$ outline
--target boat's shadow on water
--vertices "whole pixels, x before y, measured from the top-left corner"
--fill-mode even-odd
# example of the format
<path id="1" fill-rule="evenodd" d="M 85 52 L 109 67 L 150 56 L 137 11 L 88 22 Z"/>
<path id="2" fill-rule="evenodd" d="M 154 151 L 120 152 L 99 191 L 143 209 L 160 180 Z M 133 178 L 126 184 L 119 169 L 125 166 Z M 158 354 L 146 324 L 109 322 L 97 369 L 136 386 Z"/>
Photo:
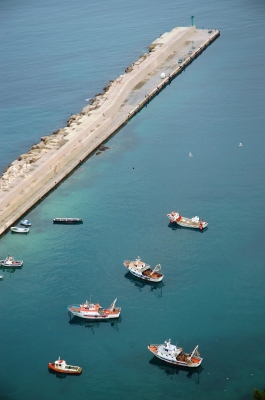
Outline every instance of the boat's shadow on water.
<path id="1" fill-rule="evenodd" d="M 118 324 L 122 322 L 122 318 L 121 316 L 118 318 L 114 320 L 91 321 L 89 321 L 75 316 L 73 317 L 69 311 L 68 313 L 69 317 L 69 324 L 74 325 L 80 325 L 91 330 L 92 330 L 93 334 L 95 333 L 95 329 L 100 327 L 102 325 L 110 325 L 114 330 L 119 331 L 119 327 Z"/>
<path id="2" fill-rule="evenodd" d="M 175 231 L 180 230 L 187 230 L 200 233 L 203 233 L 208 230 L 208 226 L 206 227 L 202 230 L 194 228 L 188 227 L 183 227 L 175 223 L 170 223 L 169 222 L 168 227 Z"/>
<path id="3" fill-rule="evenodd" d="M 170 376 L 177 375 L 186 375 L 187 378 L 192 380 L 197 386 L 200 382 L 200 375 L 203 370 L 202 366 L 195 368 L 181 367 L 173 365 L 168 364 L 160 360 L 156 357 L 153 357 L 148 363 L 164 371 L 166 375 Z"/>
<path id="4" fill-rule="evenodd" d="M 140 278 L 135 277 L 129 272 L 128 272 L 123 276 L 127 279 L 135 286 L 141 291 L 144 287 L 148 287 L 150 288 L 150 292 L 152 292 L 158 297 L 162 297 L 162 289 L 165 285 L 163 282 L 163 281 L 157 283 L 145 281 Z"/>
<path id="5" fill-rule="evenodd" d="M 0 269 L 0 271 L 6 272 L 11 274 L 15 273 L 16 270 L 21 270 L 23 266 L 21 267 L 11 268 L 7 268 L 3 266 L 1 266 Z"/>
<path id="6" fill-rule="evenodd" d="M 71 374 L 58 373 L 58 372 L 48 369 L 49 373 L 55 376 L 57 377 L 55 378 L 64 379 L 67 377 L 71 378 L 74 377 L 76 378 L 77 377 L 81 375 L 82 375 L 82 373 L 77 375 Z"/>

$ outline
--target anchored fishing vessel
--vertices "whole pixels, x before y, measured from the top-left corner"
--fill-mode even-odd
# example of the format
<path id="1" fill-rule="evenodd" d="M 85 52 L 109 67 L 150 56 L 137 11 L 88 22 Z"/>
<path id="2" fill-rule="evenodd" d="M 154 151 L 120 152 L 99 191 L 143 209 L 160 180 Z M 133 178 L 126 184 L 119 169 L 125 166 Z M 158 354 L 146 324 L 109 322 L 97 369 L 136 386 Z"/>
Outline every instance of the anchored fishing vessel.
<path id="1" fill-rule="evenodd" d="M 0 265 L 4 267 L 18 268 L 23 266 L 23 261 L 21 260 L 16 260 L 11 256 L 9 256 L 4 259 L 5 260 L 0 260 Z"/>
<path id="2" fill-rule="evenodd" d="M 83 223 L 83 219 L 79 218 L 54 218 L 53 221 L 54 224 L 81 224 Z"/>
<path id="3" fill-rule="evenodd" d="M 67 308 L 69 312 L 78 317 L 91 320 L 103 320 L 119 318 L 121 310 L 121 308 L 119 307 L 115 307 L 115 304 L 117 300 L 117 298 L 116 298 L 111 305 L 109 309 L 104 309 L 99 305 L 101 304 L 94 304 L 90 302 L 86 301 L 84 304 L 78 305 L 69 305 Z"/>
<path id="4" fill-rule="evenodd" d="M 182 216 L 177 212 L 174 211 L 166 215 L 170 219 L 170 223 L 175 223 L 181 226 L 189 228 L 198 229 L 202 230 L 208 226 L 208 223 L 202 220 L 200 220 L 198 216 L 195 216 L 191 218 L 187 218 Z"/>
<path id="5" fill-rule="evenodd" d="M 160 345 L 154 344 L 149 344 L 148 349 L 158 358 L 168 363 L 184 367 L 197 367 L 201 365 L 202 359 L 198 351 L 198 345 L 192 352 L 188 354 L 183 352 L 183 349 L 174 345 L 172 345 L 170 339 L 164 342 L 165 343 Z"/>
<path id="6" fill-rule="evenodd" d="M 11 227 L 11 231 L 15 233 L 27 233 L 29 232 L 29 228 L 15 227 Z"/>
<path id="7" fill-rule="evenodd" d="M 60 356 L 56 361 L 52 363 L 48 363 L 48 369 L 59 373 L 70 374 L 74 375 L 78 375 L 82 373 L 82 368 L 78 366 L 67 365 L 65 361 L 60 359 Z"/>
<path id="8" fill-rule="evenodd" d="M 161 282 L 164 276 L 162 273 L 161 265 L 159 264 L 152 270 L 149 265 L 143 262 L 139 256 L 135 261 L 131 261 L 127 260 L 124 261 L 124 266 L 135 276 L 141 279 L 152 282 Z"/>

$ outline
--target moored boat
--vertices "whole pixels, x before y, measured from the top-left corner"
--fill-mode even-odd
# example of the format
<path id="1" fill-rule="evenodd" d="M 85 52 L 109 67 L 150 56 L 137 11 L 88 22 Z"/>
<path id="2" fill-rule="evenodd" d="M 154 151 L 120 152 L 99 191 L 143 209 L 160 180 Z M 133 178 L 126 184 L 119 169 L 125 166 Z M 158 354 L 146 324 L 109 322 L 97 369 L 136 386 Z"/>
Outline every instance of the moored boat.
<path id="1" fill-rule="evenodd" d="M 133 261 L 125 260 L 124 262 L 124 266 L 135 276 L 141 279 L 152 282 L 161 282 L 164 276 L 162 273 L 161 265 L 159 264 L 152 270 L 150 266 L 142 261 L 140 257 L 137 258 L 137 259 Z"/>
<path id="2" fill-rule="evenodd" d="M 94 304 L 90 302 L 86 301 L 84 304 L 78 305 L 69 305 L 67 308 L 68 311 L 75 316 L 78 317 L 91 320 L 103 320 L 119 318 L 121 310 L 121 308 L 119 307 L 115 307 L 115 304 L 117 300 L 116 298 L 111 305 L 109 309 L 104 309 L 99 305 L 101 304 Z"/>
<path id="3" fill-rule="evenodd" d="M 26 226 L 31 226 L 31 222 L 29 220 L 25 219 L 26 220 L 21 220 L 20 223 L 21 225 Z"/>
<path id="4" fill-rule="evenodd" d="M 158 345 L 159 344 L 148 344 L 148 348 L 153 354 L 153 355 L 161 360 L 174 365 L 185 367 L 189 367 L 193 368 L 201 365 L 203 359 L 200 356 L 197 345 L 192 352 L 188 354 L 183 352 L 182 348 L 171 344 L 170 339 L 162 344 Z"/>
<path id="5" fill-rule="evenodd" d="M 208 226 L 208 223 L 204 221 L 197 216 L 195 216 L 191 218 L 187 218 L 182 216 L 177 212 L 174 211 L 166 215 L 170 219 L 170 223 L 175 223 L 183 227 L 198 229 L 202 230 Z"/>
<path id="6" fill-rule="evenodd" d="M 48 364 L 48 369 L 59 373 L 69 374 L 74 375 L 78 375 L 82 373 L 82 368 L 78 366 L 73 366 L 68 364 L 63 360 L 60 359 L 60 356 L 55 362 L 49 363 Z"/>
<path id="7" fill-rule="evenodd" d="M 0 260 L 0 265 L 4 267 L 18 268 L 23 266 L 23 261 L 21 260 L 16 260 L 11 256 L 9 256 L 4 259 L 5 260 Z"/>
<path id="8" fill-rule="evenodd" d="M 27 233 L 29 232 L 29 228 L 15 227 L 11 227 L 11 231 L 15 233 Z"/>
<path id="9" fill-rule="evenodd" d="M 79 218 L 54 218 L 53 221 L 54 224 L 81 224 L 83 223 L 83 219 Z"/>

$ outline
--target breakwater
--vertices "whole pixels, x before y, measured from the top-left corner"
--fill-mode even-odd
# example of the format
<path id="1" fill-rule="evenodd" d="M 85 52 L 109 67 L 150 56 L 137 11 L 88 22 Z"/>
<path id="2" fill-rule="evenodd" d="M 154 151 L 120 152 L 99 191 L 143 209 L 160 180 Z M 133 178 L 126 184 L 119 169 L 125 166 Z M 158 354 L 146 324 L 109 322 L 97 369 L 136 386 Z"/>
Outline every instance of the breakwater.
<path id="1" fill-rule="evenodd" d="M 126 69 L 125 73 L 109 83 L 102 92 L 95 96 L 91 104 L 85 107 L 80 114 L 73 115 L 67 122 L 67 126 L 56 131 L 52 135 L 41 138 L 41 142 L 33 146 L 28 153 L 20 155 L 6 170 L 0 180 L 0 234 L 10 227 L 14 222 L 52 189 L 103 142 L 121 127 L 180 73 L 206 48 L 220 35 L 220 31 L 202 30 L 194 27 L 178 27 L 162 35 L 149 46 L 149 52 L 142 55 L 139 59 Z"/>

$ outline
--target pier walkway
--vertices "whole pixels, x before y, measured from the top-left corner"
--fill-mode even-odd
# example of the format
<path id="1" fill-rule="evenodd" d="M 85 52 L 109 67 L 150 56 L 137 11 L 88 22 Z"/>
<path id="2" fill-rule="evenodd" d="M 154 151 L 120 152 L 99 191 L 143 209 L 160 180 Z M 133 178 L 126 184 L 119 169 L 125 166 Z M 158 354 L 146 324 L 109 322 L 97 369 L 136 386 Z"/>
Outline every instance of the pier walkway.
<path id="1" fill-rule="evenodd" d="M 121 75 L 104 88 L 104 92 L 96 95 L 91 104 L 85 107 L 80 114 L 70 117 L 66 127 L 60 129 L 49 136 L 41 138 L 41 142 L 30 149 L 28 153 L 19 156 L 4 173 L 0 179 L 0 235 L 4 232 L 17 220 L 39 201 L 109 137 L 118 130 L 181 72 L 220 35 L 220 31 L 198 29 L 194 26 L 188 28 L 178 27 L 156 39 L 149 47 L 149 53 L 144 54 Z"/>

